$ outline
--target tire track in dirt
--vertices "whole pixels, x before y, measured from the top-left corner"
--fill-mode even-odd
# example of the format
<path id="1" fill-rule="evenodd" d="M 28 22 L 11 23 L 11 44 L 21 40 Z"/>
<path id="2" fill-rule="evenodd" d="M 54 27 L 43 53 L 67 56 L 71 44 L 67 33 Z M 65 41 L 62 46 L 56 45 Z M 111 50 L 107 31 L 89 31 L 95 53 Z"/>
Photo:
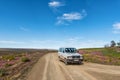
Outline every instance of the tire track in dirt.
<path id="1" fill-rule="evenodd" d="M 31 71 L 30 71 L 26 77 L 26 80 L 42 80 L 42 78 L 44 74 L 43 75 L 45 65 L 47 64 L 45 59 L 46 55 L 43 56 L 43 57 L 39 59 L 39 60 L 34 66 Z"/>
<path id="2" fill-rule="evenodd" d="M 47 58 L 45 56 L 45 64 L 44 62 L 45 66 L 43 69 L 44 69 L 42 80 L 47 80 L 47 76 L 45 75 L 47 75 L 47 71 L 50 60 L 49 56 L 50 57 L 49 55 Z"/>

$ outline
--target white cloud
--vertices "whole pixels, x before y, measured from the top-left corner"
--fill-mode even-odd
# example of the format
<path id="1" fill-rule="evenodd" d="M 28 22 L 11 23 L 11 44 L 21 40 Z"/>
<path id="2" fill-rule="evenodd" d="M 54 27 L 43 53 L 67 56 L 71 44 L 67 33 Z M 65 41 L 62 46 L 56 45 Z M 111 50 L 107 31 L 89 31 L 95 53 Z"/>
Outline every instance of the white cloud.
<path id="1" fill-rule="evenodd" d="M 114 23 L 113 26 L 113 31 L 111 31 L 115 34 L 120 34 L 120 22 L 116 23 Z"/>
<path id="2" fill-rule="evenodd" d="M 69 22 L 75 21 L 76 20 L 80 20 L 84 18 L 87 14 L 85 10 L 84 9 L 81 13 L 77 12 L 65 13 L 61 16 L 59 17 L 57 17 L 57 21 L 58 19 L 57 24 L 65 24 Z"/>
<path id="3" fill-rule="evenodd" d="M 115 34 L 120 34 L 120 30 L 113 30 L 112 32 Z"/>
<path id="4" fill-rule="evenodd" d="M 6 41 L 8 40 L 4 41 L 6 40 L 1 40 L 0 43 L 0 47 L 4 48 L 6 47 L 9 48 L 7 47 L 12 48 L 41 48 L 54 49 L 58 49 L 60 47 L 68 47 L 83 48 L 91 48 L 100 47 L 104 47 L 104 45 L 108 43 L 108 42 L 101 40 L 88 40 L 84 38 L 80 37 L 74 37 L 70 38 L 61 40 L 36 40 L 23 42 L 21 41 Z"/>
<path id="5" fill-rule="evenodd" d="M 2 40 L 1 39 L 0 44 L 24 44 L 24 42 L 14 41 Z"/>
<path id="6" fill-rule="evenodd" d="M 120 22 L 113 24 L 113 28 L 115 29 L 119 29 L 120 31 Z"/>
<path id="7" fill-rule="evenodd" d="M 58 17 L 58 19 L 62 19 L 70 21 L 74 20 L 78 20 L 82 18 L 81 14 L 76 12 L 77 13 L 64 13 L 62 17 Z"/>
<path id="8" fill-rule="evenodd" d="M 101 40 L 84 40 L 84 38 L 74 37 L 75 38 L 71 38 L 63 40 L 50 40 L 40 41 L 42 40 L 38 41 L 32 41 L 32 44 L 35 44 L 33 46 L 37 47 L 48 48 L 53 49 L 51 48 L 55 49 L 58 49 L 60 47 L 69 47 L 84 48 L 91 48 L 100 47 L 104 47 L 104 45 L 108 43 L 108 42 Z"/>
<path id="9" fill-rule="evenodd" d="M 58 8 L 56 7 L 64 6 L 64 4 L 58 1 L 52 1 L 48 3 L 49 7 Z"/>
<path id="10" fill-rule="evenodd" d="M 54 13 L 58 12 L 56 13 L 61 13 L 61 10 L 60 12 L 59 7 L 65 6 L 65 3 L 63 2 L 58 1 L 54 0 L 50 2 L 49 1 L 48 5 L 52 10 Z"/>
<path id="11" fill-rule="evenodd" d="M 100 47 L 104 47 L 104 46 L 107 42 L 100 40 L 87 40 L 76 38 L 71 39 L 73 40 L 70 39 L 66 41 L 66 45 L 71 46 L 78 48 L 91 48 Z M 68 42 L 68 43 L 67 44 L 67 42 Z"/>

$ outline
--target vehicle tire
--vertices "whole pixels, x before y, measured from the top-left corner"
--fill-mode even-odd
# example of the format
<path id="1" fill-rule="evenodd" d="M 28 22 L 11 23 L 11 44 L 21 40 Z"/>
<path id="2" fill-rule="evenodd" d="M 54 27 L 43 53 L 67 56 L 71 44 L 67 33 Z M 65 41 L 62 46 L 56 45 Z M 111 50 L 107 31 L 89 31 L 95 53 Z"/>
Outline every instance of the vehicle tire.
<path id="1" fill-rule="evenodd" d="M 62 60 L 59 56 L 59 61 L 63 61 Z"/>
<path id="2" fill-rule="evenodd" d="M 65 64 L 68 65 L 67 59 L 66 61 L 65 59 Z"/>
<path id="3" fill-rule="evenodd" d="M 80 60 L 78 63 L 79 65 L 83 63 L 81 62 Z"/>
<path id="4" fill-rule="evenodd" d="M 60 55 L 59 57 L 58 55 L 59 61 L 61 61 Z"/>

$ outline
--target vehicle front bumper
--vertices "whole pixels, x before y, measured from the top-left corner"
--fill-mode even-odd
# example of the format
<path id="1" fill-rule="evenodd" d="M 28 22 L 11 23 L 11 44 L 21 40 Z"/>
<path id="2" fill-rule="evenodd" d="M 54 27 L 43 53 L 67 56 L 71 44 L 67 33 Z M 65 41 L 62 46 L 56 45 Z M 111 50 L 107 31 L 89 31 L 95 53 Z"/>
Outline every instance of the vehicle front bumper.
<path id="1" fill-rule="evenodd" d="M 83 61 L 83 59 L 67 59 L 67 62 L 72 63 L 78 63 Z"/>

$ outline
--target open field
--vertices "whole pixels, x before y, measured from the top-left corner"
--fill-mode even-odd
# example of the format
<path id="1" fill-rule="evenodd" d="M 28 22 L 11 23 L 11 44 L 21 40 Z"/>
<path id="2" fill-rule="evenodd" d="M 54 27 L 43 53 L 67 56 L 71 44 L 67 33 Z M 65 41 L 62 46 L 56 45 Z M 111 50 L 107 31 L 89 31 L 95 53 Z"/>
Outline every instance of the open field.
<path id="1" fill-rule="evenodd" d="M 83 54 L 85 59 L 84 60 L 88 62 L 92 62 L 104 64 L 116 65 L 120 65 L 120 48 L 115 47 L 113 48 L 95 48 L 81 49 L 80 48 L 79 53 Z"/>
<path id="2" fill-rule="evenodd" d="M 102 57 L 103 59 L 103 56 L 114 59 L 116 56 L 112 56 L 112 57 L 106 53 L 101 53 L 102 50 L 104 51 L 105 49 L 90 49 L 80 50 L 84 53 L 81 54 L 85 55 L 85 60 L 87 60 L 87 61 L 80 65 L 75 64 L 65 65 L 63 62 L 59 61 L 57 54 L 55 50 L 35 50 L 30 49 L 24 50 L 26 49 L 15 49 L 5 50 L 4 48 L 4 50 L 0 50 L 2 54 L 3 51 L 6 53 L 0 55 L 1 56 L 0 61 L 0 62 L 4 61 L 4 63 L 5 64 L 1 65 L 1 71 L 3 68 L 2 74 L 1 72 L 0 80 L 119 80 L 120 78 L 120 66 L 107 65 L 97 64 L 96 63 L 100 63 L 100 61 L 99 61 L 95 63 L 90 63 L 88 62 L 93 62 L 96 60 L 96 61 L 100 58 Z M 96 59 L 96 55 L 98 56 L 97 59 Z M 91 54 L 92 54 L 92 56 L 88 55 Z M 105 60 L 101 60 L 101 62 L 103 61 Z M 92 60 L 91 59 L 90 57 L 92 57 Z M 111 53 L 112 55 L 114 54 L 112 53 Z M 94 58 L 94 61 L 91 61 L 93 60 Z M 104 64 L 106 64 L 105 61 Z M 120 54 L 115 54 L 118 55 Z M 17 52 L 18 50 L 18 54 Z M 93 56 L 94 54 L 95 56 Z"/>
<path id="3" fill-rule="evenodd" d="M 42 50 L 38 49 L 0 49 L 0 80 L 15 80 L 19 78 L 20 77 L 24 76 L 31 67 L 32 69 L 32 67 L 39 59 L 40 58 L 44 55 L 50 52 L 54 52 L 56 50 L 52 50 L 42 49 L 44 50 L 40 49 Z"/>

